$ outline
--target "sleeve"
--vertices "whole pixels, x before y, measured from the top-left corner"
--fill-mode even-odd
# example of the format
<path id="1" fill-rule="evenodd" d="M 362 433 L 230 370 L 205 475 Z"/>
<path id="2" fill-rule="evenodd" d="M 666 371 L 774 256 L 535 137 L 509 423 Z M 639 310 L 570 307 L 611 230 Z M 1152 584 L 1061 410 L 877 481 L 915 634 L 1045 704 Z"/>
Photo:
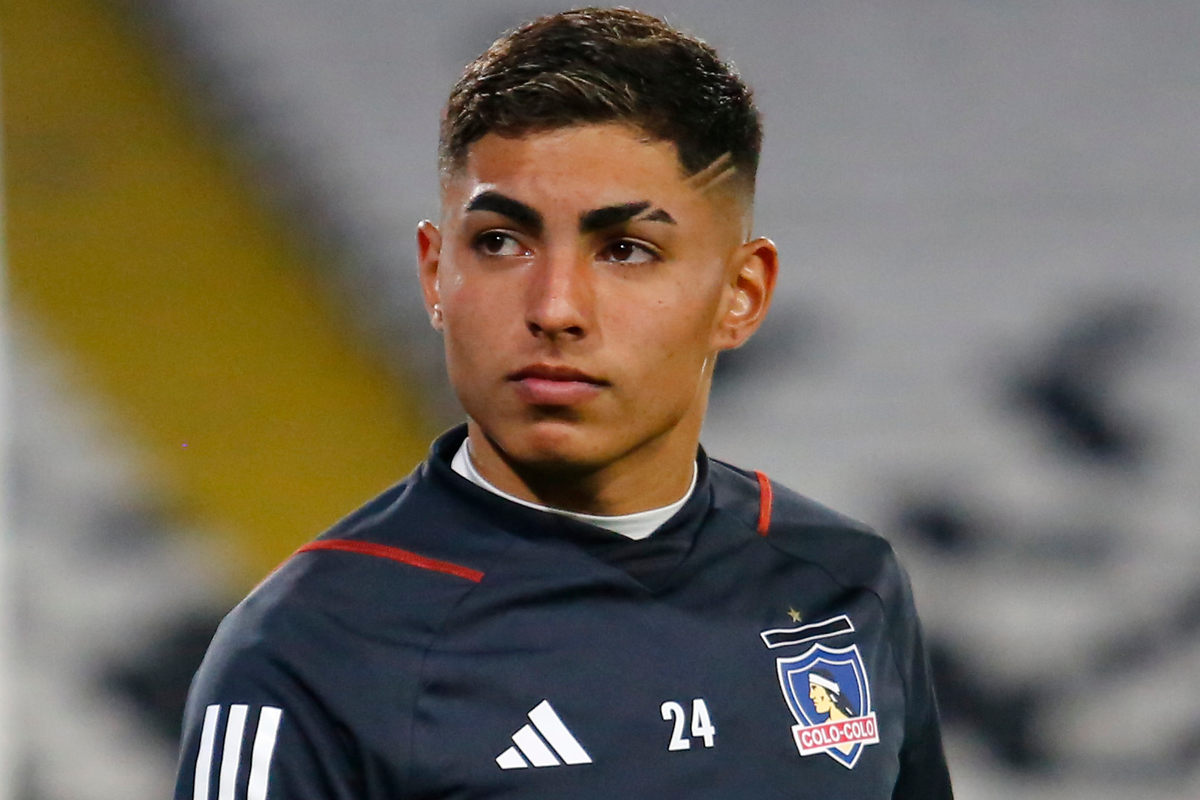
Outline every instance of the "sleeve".
<path id="1" fill-rule="evenodd" d="M 348 729 L 334 718 L 319 694 L 279 649 L 240 625 L 235 613 L 223 623 L 193 681 L 186 704 L 175 800 L 267 800 L 362 800 L 366 797 L 355 765 L 353 739 Z"/>
<path id="2" fill-rule="evenodd" d="M 898 596 L 894 616 L 894 644 L 906 693 L 905 737 L 900 752 L 899 775 L 893 791 L 893 800 L 952 800 L 953 793 L 943 745 L 935 694 L 928 657 L 908 578 L 903 569 L 897 563 Z"/>

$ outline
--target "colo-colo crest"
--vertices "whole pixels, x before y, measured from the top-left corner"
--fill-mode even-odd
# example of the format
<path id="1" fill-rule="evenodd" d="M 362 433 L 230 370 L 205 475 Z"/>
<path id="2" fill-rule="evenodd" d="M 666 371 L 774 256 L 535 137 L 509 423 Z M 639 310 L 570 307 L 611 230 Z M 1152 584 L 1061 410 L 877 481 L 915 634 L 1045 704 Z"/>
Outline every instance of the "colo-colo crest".
<path id="1" fill-rule="evenodd" d="M 857 645 L 836 648 L 815 644 L 802 654 L 791 657 L 781 657 L 776 660 L 779 682 L 786 702 L 797 723 L 791 728 L 794 741 L 802 756 L 825 753 L 848 768 L 855 767 L 864 746 L 879 743 L 877 719 L 872 707 L 869 681 Z M 790 630 L 763 631 L 762 637 L 770 648 L 851 632 L 853 628 L 848 617 L 842 617 Z"/>

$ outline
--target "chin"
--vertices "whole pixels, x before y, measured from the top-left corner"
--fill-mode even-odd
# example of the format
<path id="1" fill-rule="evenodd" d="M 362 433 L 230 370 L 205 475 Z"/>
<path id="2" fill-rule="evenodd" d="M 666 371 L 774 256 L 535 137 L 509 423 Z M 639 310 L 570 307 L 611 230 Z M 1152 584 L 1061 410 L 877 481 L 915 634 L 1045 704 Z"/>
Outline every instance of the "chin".
<path id="1" fill-rule="evenodd" d="M 547 468 L 577 468 L 586 469 L 605 464 L 604 454 L 596 447 L 597 431 L 589 431 L 581 423 L 556 420 L 540 420 L 512 426 L 496 439 L 508 458 L 518 463 L 532 467 Z"/>

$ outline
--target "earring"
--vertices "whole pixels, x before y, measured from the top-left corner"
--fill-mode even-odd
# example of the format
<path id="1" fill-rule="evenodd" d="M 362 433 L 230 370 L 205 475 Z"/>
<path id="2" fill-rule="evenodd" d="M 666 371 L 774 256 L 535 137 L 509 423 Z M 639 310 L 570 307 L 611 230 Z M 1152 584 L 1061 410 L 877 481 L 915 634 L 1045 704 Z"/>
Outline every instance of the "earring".
<path id="1" fill-rule="evenodd" d="M 434 303 L 432 310 L 432 314 L 431 323 L 434 328 L 440 329 L 443 319 L 443 314 L 442 309 L 439 303 Z"/>

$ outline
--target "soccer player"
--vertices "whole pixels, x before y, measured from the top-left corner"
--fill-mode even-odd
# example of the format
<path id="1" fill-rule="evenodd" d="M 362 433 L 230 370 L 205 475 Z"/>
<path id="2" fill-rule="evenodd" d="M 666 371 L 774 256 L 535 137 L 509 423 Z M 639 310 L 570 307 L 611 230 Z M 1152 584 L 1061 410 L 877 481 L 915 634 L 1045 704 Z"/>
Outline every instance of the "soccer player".
<path id="1" fill-rule="evenodd" d="M 399 800 L 403 798 L 705 798 L 940 799 L 951 795 L 927 661 L 907 580 L 888 544 L 868 529 L 767 479 L 708 457 L 698 443 L 716 357 L 750 338 L 768 310 L 778 268 L 775 246 L 750 232 L 761 125 L 748 88 L 709 46 L 633 10 L 584 9 L 541 18 L 503 37 L 467 68 L 451 94 L 441 129 L 441 221 L 418 226 L 419 274 L 431 323 L 443 334 L 449 377 L 467 415 L 467 423 L 441 436 L 417 471 L 298 551 L 234 610 L 221 626 L 191 689 L 175 800 Z"/>

